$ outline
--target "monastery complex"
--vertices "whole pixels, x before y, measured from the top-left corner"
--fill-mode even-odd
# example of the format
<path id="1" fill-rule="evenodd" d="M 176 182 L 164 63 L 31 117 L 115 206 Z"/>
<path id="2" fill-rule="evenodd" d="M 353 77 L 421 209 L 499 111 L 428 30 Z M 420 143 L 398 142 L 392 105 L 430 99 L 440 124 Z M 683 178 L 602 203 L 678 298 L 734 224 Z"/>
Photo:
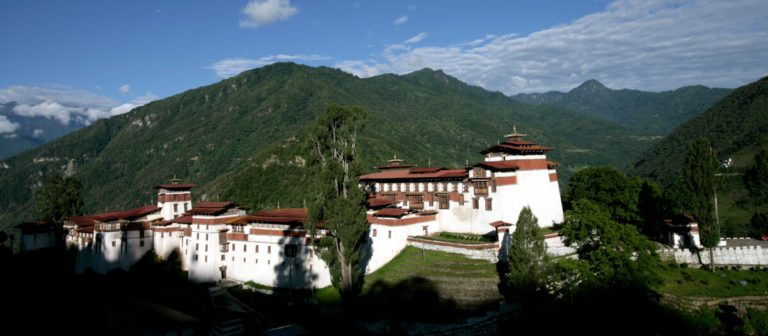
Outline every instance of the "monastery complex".
<path id="1" fill-rule="evenodd" d="M 200 282 L 217 281 L 225 278 L 241 281 L 253 281 L 267 286 L 317 288 L 331 285 L 331 277 L 327 266 L 314 250 L 308 232 L 304 226 L 307 216 L 307 209 L 277 209 L 247 213 L 245 209 L 231 202 L 192 203 L 192 189 L 197 186 L 174 180 L 169 184 L 156 185 L 158 203 L 120 212 L 106 213 L 68 218 L 65 224 L 67 245 L 77 250 L 76 271 L 81 272 L 89 268 L 101 273 L 119 268 L 128 269 L 150 251 L 165 259 L 178 254 L 183 269 L 188 271 L 189 281 Z M 524 135 L 513 131 L 504 142 L 481 151 L 484 161 L 459 169 L 447 169 L 440 167 L 417 168 L 396 158 L 379 167 L 377 172 L 361 176 L 359 185 L 369 193 L 367 202 L 369 226 L 362 269 L 367 273 L 373 272 L 387 263 L 413 240 L 440 232 L 473 233 L 498 237 L 498 242 L 489 244 L 497 255 L 503 255 L 521 209 L 528 205 L 542 228 L 563 222 L 563 212 L 555 168 L 558 163 L 547 161 L 546 153 L 554 149 L 523 140 Z M 328 234 L 320 224 L 315 234 L 317 239 Z"/>

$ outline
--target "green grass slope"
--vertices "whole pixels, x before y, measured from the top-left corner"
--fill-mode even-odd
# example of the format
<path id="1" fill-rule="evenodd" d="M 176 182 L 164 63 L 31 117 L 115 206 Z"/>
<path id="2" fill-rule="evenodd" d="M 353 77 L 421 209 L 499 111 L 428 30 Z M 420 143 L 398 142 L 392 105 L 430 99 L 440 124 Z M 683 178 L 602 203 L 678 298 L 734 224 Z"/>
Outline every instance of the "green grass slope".
<path id="1" fill-rule="evenodd" d="M 145 105 L 125 114 L 106 119 L 39 147 L 2 161 L 0 165 L 0 225 L 7 226 L 34 219 L 32 195 L 52 173 L 68 173 L 80 178 L 85 186 L 86 212 L 113 211 L 155 202 L 153 185 L 165 182 L 174 176 L 206 187 L 194 192 L 198 200 L 218 198 L 238 201 L 223 196 L 252 194 L 255 189 L 229 189 L 234 183 L 247 188 L 258 183 L 261 187 L 258 191 L 272 199 L 290 198 L 292 203 L 281 206 L 299 206 L 303 155 L 301 144 L 306 127 L 312 123 L 328 104 L 357 105 L 367 108 L 369 118 L 362 145 L 364 163 L 369 167 L 384 162 L 395 154 L 423 167 L 429 159 L 435 165 L 454 167 L 482 159 L 477 152 L 499 141 L 515 125 L 533 141 L 557 148 L 550 158 L 564 163 L 560 173 L 564 181 L 575 170 L 586 165 L 610 165 L 622 167 L 652 144 L 643 133 L 608 122 L 590 118 L 553 106 L 533 106 L 514 102 L 502 94 L 467 85 L 441 72 L 427 69 L 402 76 L 386 75 L 361 79 L 336 69 L 279 63 L 244 72 L 237 76 Z M 260 202 L 245 202 L 255 207 Z"/>

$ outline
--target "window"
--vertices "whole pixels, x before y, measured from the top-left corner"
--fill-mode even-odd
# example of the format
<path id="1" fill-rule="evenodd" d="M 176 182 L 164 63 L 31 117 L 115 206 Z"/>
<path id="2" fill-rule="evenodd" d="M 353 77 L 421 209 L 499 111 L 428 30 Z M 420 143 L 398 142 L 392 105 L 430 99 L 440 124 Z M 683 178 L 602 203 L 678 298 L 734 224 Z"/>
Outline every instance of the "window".
<path id="1" fill-rule="evenodd" d="M 478 209 L 479 205 L 478 204 L 478 198 L 474 198 L 472 199 L 473 209 Z"/>
<path id="2" fill-rule="evenodd" d="M 485 203 L 485 207 L 487 211 L 491 211 L 492 209 L 492 199 L 490 198 L 486 198 Z"/>
<path id="3" fill-rule="evenodd" d="M 439 209 L 449 209 L 449 198 L 448 194 L 437 194 L 434 196 L 436 196 L 439 203 Z"/>
<path id="4" fill-rule="evenodd" d="M 206 244 L 205 246 L 205 250 L 207 253 L 208 249 L 208 244 Z"/>
<path id="5" fill-rule="evenodd" d="M 255 247 L 255 253 L 258 253 L 259 249 L 259 247 L 257 244 Z"/>
<path id="6" fill-rule="evenodd" d="M 423 209 L 423 195 L 421 194 L 408 194 L 407 197 L 411 209 Z"/>
<path id="7" fill-rule="evenodd" d="M 258 264 L 258 259 L 255 259 L 255 263 Z"/>
<path id="8" fill-rule="evenodd" d="M 390 229 L 388 232 L 388 238 L 391 239 L 392 233 L 392 232 Z"/>
<path id="9" fill-rule="evenodd" d="M 198 239 L 201 239 L 198 237 L 200 237 L 198 232 L 197 234 L 196 232 L 196 239 L 200 240 Z"/>
<path id="10" fill-rule="evenodd" d="M 234 262 L 235 261 L 235 257 L 233 255 L 232 257 L 232 261 Z"/>
<path id="11" fill-rule="evenodd" d="M 142 240 L 144 239 L 140 240 L 140 246 L 142 246 L 142 248 L 145 244 L 144 240 Z"/>
<path id="12" fill-rule="evenodd" d="M 246 263 L 246 258 L 243 258 L 243 263 Z"/>
<path id="13" fill-rule="evenodd" d="M 178 212 L 178 204 L 174 204 L 173 206 L 174 208 L 174 213 Z"/>
<path id="14" fill-rule="evenodd" d="M 196 243 L 195 251 L 196 249 L 196 251 L 199 250 L 199 243 Z"/>
<path id="15" fill-rule="evenodd" d="M 205 236 L 206 241 L 208 241 L 209 235 L 207 232 Z"/>
<path id="16" fill-rule="evenodd" d="M 271 253 L 271 246 L 268 246 L 268 252 L 266 253 Z"/>
<path id="17" fill-rule="evenodd" d="M 475 181 L 474 184 L 475 189 L 474 191 L 475 195 L 487 195 L 488 193 L 488 182 L 486 181 Z"/>
<path id="18" fill-rule="evenodd" d="M 160 237 L 163 238 L 164 237 L 164 233 L 162 232 L 160 232 Z"/>
<path id="19" fill-rule="evenodd" d="M 243 247 L 243 252 L 246 252 L 247 250 L 247 245 L 244 244 Z"/>
<path id="20" fill-rule="evenodd" d="M 225 261 L 225 255 L 221 255 L 221 261 Z"/>
<path id="21" fill-rule="evenodd" d="M 208 256 L 205 256 L 205 260 L 203 261 L 207 262 L 208 260 Z"/>
<path id="22" fill-rule="evenodd" d="M 194 258 L 195 261 L 198 261 L 198 255 L 195 255 Z"/>
<path id="23" fill-rule="evenodd" d="M 116 245 L 116 241 L 112 241 L 112 247 L 115 247 Z"/>
<path id="24" fill-rule="evenodd" d="M 373 229 L 372 232 L 372 237 L 376 237 L 377 235 L 377 229 Z"/>

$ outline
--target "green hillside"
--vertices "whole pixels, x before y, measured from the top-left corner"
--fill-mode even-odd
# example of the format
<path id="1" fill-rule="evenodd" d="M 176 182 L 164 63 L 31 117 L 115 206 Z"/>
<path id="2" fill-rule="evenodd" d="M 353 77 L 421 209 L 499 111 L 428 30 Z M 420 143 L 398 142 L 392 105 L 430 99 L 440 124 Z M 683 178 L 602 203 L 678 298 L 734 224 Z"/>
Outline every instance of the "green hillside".
<path id="1" fill-rule="evenodd" d="M 335 69 L 280 63 L 244 72 L 237 76 L 145 105 L 128 113 L 103 120 L 40 147 L 1 161 L 0 180 L 4 192 L 0 194 L 0 223 L 5 226 L 32 219 L 32 190 L 40 188 L 48 175 L 67 172 L 81 179 L 85 186 L 86 212 L 112 211 L 154 202 L 153 185 L 164 182 L 175 176 L 204 187 L 194 193 L 197 200 L 218 198 L 241 202 L 254 208 L 281 202 L 281 206 L 301 206 L 302 152 L 301 141 L 305 129 L 331 103 L 364 106 L 370 114 L 362 144 L 364 163 L 370 167 L 383 162 L 395 154 L 411 163 L 425 166 L 429 160 L 435 165 L 454 167 L 482 159 L 476 152 L 498 142 L 515 125 L 533 141 L 557 148 L 550 157 L 565 164 L 559 169 L 563 181 L 576 169 L 588 165 L 610 165 L 622 167 L 653 143 L 643 133 L 608 122 L 582 116 L 551 105 L 533 106 L 514 102 L 502 94 L 467 85 L 441 72 L 426 69 L 402 76 L 386 75 L 362 79 Z"/>
<path id="2" fill-rule="evenodd" d="M 762 148 L 768 147 L 768 76 L 739 88 L 704 112 L 693 118 L 679 127 L 668 136 L 633 162 L 627 169 L 627 173 L 648 177 L 664 185 L 669 185 L 682 175 L 682 163 L 691 142 L 700 136 L 708 139 L 720 159 L 733 158 L 732 168 L 722 170 L 724 177 L 723 186 L 719 196 L 721 221 L 725 221 L 727 225 L 741 226 L 748 221 L 754 210 L 747 198 L 747 194 L 742 182 L 742 175 L 745 169 L 751 165 L 755 154 Z"/>
<path id="3" fill-rule="evenodd" d="M 527 104 L 553 104 L 578 113 L 607 120 L 659 136 L 666 135 L 679 125 L 708 108 L 731 92 L 731 89 L 710 88 L 702 86 L 686 86 L 673 91 L 653 92 L 626 89 L 618 90 L 609 89 L 596 80 L 589 80 L 567 93 L 558 92 L 519 94 L 510 98 Z"/>

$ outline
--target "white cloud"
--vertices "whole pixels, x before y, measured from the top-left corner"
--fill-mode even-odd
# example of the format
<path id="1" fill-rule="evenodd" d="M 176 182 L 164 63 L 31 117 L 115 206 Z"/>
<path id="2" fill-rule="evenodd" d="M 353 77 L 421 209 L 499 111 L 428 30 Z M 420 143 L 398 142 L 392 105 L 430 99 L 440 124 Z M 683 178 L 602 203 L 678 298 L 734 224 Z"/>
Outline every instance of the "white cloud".
<path id="1" fill-rule="evenodd" d="M 4 115 L 0 115 L 0 134 L 8 133 L 12 133 L 18 128 L 19 124 L 17 123 L 12 122 Z"/>
<path id="2" fill-rule="evenodd" d="M 422 32 L 418 34 L 403 42 L 403 43 L 408 44 L 412 44 L 420 42 L 428 36 L 428 33 L 424 32 Z"/>
<path id="3" fill-rule="evenodd" d="M 585 16 L 571 23 L 548 28 L 525 36 L 513 34 L 484 36 L 462 44 L 413 48 L 407 44 L 388 46 L 376 59 L 339 61 L 335 66 L 361 77 L 371 76 L 386 72 L 405 73 L 428 67 L 442 70 L 466 82 L 508 94 L 556 90 L 567 91 L 588 79 L 598 79 L 611 88 L 633 88 L 647 90 L 667 90 L 686 85 L 701 84 L 716 87 L 738 87 L 768 74 L 768 64 L 765 60 L 768 53 L 768 2 L 763 0 L 703 1 L 673 0 L 619 0 L 608 5 L 604 11 Z"/>
<path id="4" fill-rule="evenodd" d="M 48 88 L 17 86 L 10 86 L 0 90 L 0 103 L 16 102 L 12 112 L 18 115 L 30 117 L 43 117 L 58 121 L 64 125 L 74 122 L 89 124 L 99 119 L 109 117 L 127 112 L 136 107 L 157 99 L 158 97 L 148 91 L 145 95 L 136 97 L 129 103 L 119 104 L 109 98 L 97 95 L 87 91 L 74 89 L 58 85 L 52 85 L 52 88 Z"/>
<path id="5" fill-rule="evenodd" d="M 408 20 L 408 16 L 404 15 L 394 20 L 393 23 L 395 25 L 401 25 L 407 22 Z"/>
<path id="6" fill-rule="evenodd" d="M 205 68 L 215 70 L 217 76 L 224 78 L 233 76 L 247 70 L 281 61 L 303 61 L 307 62 L 325 60 L 331 59 L 329 57 L 315 54 L 307 55 L 303 54 L 293 55 L 288 55 L 280 54 L 267 56 L 257 59 L 235 58 L 230 58 L 219 61 Z"/>
<path id="7" fill-rule="evenodd" d="M 42 129 L 35 129 L 33 132 L 33 137 L 40 138 L 43 136 L 44 132 L 44 130 Z"/>
<path id="8" fill-rule="evenodd" d="M 119 90 L 123 95 L 127 95 L 131 92 L 131 88 L 129 84 L 125 84 L 121 86 L 120 86 Z"/>
<path id="9" fill-rule="evenodd" d="M 248 3 L 242 11 L 248 18 L 239 22 L 240 27 L 244 27 L 255 28 L 272 23 L 278 20 L 286 20 L 297 12 L 297 8 L 291 6 L 289 0 L 265 0 L 263 1 L 255 0 Z"/>

